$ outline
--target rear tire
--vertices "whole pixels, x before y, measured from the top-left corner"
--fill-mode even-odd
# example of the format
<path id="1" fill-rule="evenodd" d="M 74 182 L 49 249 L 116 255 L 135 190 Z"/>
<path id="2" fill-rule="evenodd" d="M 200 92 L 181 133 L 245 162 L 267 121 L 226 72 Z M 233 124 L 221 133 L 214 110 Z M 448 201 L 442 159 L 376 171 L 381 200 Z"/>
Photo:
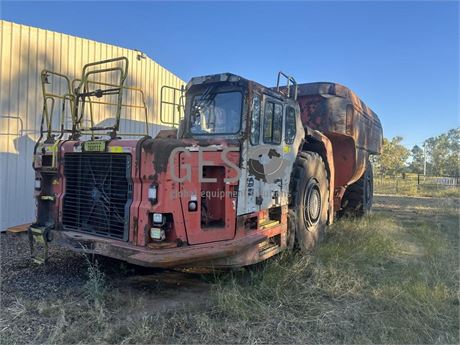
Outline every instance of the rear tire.
<path id="1" fill-rule="evenodd" d="M 339 216 L 360 217 L 369 213 L 371 209 L 373 201 L 373 170 L 369 159 L 366 163 L 366 170 L 358 181 L 348 186 L 342 199 L 342 208 L 339 212 Z"/>
<path id="2" fill-rule="evenodd" d="M 295 164 L 293 172 L 293 177 L 291 181 L 291 213 L 294 217 L 296 243 L 298 248 L 304 252 L 312 250 L 321 238 L 327 223 L 329 200 L 329 190 L 327 173 L 325 165 L 322 159 L 317 153 L 311 152 L 300 152 Z"/>

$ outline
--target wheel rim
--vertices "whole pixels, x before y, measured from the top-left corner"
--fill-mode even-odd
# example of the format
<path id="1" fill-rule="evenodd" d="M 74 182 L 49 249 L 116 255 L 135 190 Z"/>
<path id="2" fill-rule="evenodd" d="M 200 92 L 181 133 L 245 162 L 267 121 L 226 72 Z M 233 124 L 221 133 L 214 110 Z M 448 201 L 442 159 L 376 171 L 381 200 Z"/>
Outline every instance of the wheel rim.
<path id="1" fill-rule="evenodd" d="M 319 221 L 321 214 L 322 204 L 321 197 L 321 193 L 319 187 L 319 185 L 316 180 L 313 179 L 309 181 L 306 187 L 306 191 L 304 201 L 304 216 L 305 222 L 309 225 L 316 225 Z"/>

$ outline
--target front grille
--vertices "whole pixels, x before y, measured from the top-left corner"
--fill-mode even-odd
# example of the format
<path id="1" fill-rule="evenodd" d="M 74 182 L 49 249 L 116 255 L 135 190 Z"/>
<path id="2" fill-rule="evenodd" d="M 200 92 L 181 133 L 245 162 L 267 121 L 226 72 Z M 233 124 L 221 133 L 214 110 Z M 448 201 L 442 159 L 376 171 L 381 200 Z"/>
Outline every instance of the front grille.
<path id="1" fill-rule="evenodd" d="M 129 210 L 132 199 L 132 182 L 130 177 L 131 165 L 131 156 L 124 154 L 94 153 L 67 153 L 64 158 L 64 173 L 66 181 L 63 209 L 63 229 L 85 232 L 100 236 L 128 240 Z"/>

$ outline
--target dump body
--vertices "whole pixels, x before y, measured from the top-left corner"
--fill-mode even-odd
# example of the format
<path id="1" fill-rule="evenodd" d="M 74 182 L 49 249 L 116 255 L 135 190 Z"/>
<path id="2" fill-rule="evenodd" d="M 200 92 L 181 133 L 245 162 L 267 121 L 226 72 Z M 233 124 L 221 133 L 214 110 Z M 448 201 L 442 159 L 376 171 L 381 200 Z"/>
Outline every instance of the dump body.
<path id="1" fill-rule="evenodd" d="M 328 135 L 329 134 L 338 134 L 351 137 L 355 142 L 356 147 L 364 150 L 372 154 L 380 154 L 383 137 L 382 127 L 379 119 L 375 113 L 352 91 L 346 87 L 336 83 L 322 82 L 317 83 L 306 83 L 298 85 L 298 100 L 301 111 L 301 118 L 304 125 Z"/>
<path id="2" fill-rule="evenodd" d="M 334 164 L 336 172 L 335 189 L 336 194 L 341 197 L 346 186 L 358 180 L 363 174 L 370 155 L 381 153 L 383 138 L 382 126 L 378 117 L 351 89 L 339 84 L 328 82 L 317 82 L 298 84 L 298 101 L 300 108 L 302 124 L 307 127 L 322 132 L 331 142 L 333 148 Z"/>

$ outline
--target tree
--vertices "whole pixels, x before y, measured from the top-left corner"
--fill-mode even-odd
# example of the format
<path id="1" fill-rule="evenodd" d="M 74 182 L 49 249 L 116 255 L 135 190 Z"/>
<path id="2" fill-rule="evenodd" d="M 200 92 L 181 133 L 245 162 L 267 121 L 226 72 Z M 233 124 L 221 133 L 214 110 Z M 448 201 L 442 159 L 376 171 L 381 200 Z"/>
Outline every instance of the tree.
<path id="1" fill-rule="evenodd" d="M 439 175 L 459 176 L 460 135 L 460 128 L 459 128 L 449 130 L 449 131 L 438 136 L 427 139 L 424 143 L 426 149 L 427 157 L 431 165 L 430 174 Z"/>
<path id="2" fill-rule="evenodd" d="M 460 164 L 459 158 L 460 154 L 460 128 L 452 129 L 447 132 L 448 150 L 448 158 L 444 167 L 445 174 L 452 176 L 460 176 L 460 168 L 459 164 Z"/>
<path id="3" fill-rule="evenodd" d="M 398 136 L 389 140 L 385 137 L 383 141 L 382 154 L 379 156 L 374 156 L 373 162 L 377 172 L 383 175 L 395 175 L 403 172 L 403 171 L 406 166 L 406 162 L 408 158 L 410 153 L 408 149 L 401 144 L 403 138 Z"/>
<path id="4" fill-rule="evenodd" d="M 424 150 L 417 145 L 415 145 L 411 150 L 411 158 L 412 160 L 409 166 L 409 170 L 412 172 L 419 174 L 423 173 L 424 171 L 425 157 Z"/>

